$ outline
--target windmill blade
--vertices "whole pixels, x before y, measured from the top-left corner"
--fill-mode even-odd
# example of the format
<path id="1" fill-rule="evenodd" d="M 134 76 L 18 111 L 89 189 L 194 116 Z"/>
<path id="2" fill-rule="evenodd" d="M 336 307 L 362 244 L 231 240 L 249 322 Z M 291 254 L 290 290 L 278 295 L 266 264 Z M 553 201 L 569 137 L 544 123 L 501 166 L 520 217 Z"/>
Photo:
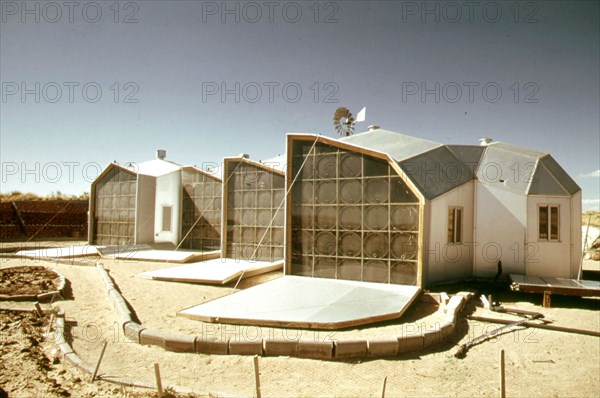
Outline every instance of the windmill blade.
<path id="1" fill-rule="evenodd" d="M 366 119 L 366 106 L 365 105 L 359 112 L 356 117 L 356 122 L 364 122 Z"/>
<path id="2" fill-rule="evenodd" d="M 354 118 L 351 113 L 348 109 L 344 107 L 340 107 L 335 111 L 333 120 L 334 124 L 334 127 L 340 136 L 347 136 L 352 134 L 353 127 L 354 123 Z"/>

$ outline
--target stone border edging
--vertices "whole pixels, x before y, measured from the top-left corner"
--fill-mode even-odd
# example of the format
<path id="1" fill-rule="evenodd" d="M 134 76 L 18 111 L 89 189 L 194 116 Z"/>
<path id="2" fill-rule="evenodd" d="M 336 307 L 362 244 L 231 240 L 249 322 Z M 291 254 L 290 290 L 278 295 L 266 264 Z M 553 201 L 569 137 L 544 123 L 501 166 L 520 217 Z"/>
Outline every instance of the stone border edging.
<path id="1" fill-rule="evenodd" d="M 74 365 L 78 368 L 91 375 L 93 374 L 95 370 L 94 366 L 82 360 L 74 351 L 71 345 L 66 338 L 65 334 L 66 330 L 65 325 L 65 314 L 61 311 L 56 315 L 54 324 L 55 330 L 55 343 L 59 348 L 64 358 Z M 100 380 L 106 381 L 111 383 L 129 387 L 134 387 L 150 389 L 156 389 L 155 385 L 136 380 L 125 378 L 103 377 L 101 374 L 96 377 Z"/>
<path id="2" fill-rule="evenodd" d="M 72 347 L 66 338 L 65 333 L 65 315 L 63 311 L 56 313 L 54 324 L 54 342 L 59 349 L 63 357 L 78 368 L 91 375 L 95 370 L 92 365 L 83 361 L 74 351 Z M 99 374 L 98 379 L 112 383 L 129 387 L 133 387 L 151 389 L 156 389 L 155 385 L 125 378 L 118 379 L 107 377 L 102 377 Z M 36 311 L 35 309 L 5 308 L 1 310 L 20 312 L 28 312 L 32 313 Z M 48 313 L 47 309 L 44 313 Z"/>
<path id="3" fill-rule="evenodd" d="M 64 276 L 59 272 L 53 269 L 44 266 L 40 266 L 50 271 L 54 272 L 59 278 L 59 282 L 57 288 L 54 290 L 42 293 L 36 295 L 32 294 L 20 294 L 14 295 L 0 294 L 0 301 L 35 301 L 44 302 L 49 300 L 53 302 L 56 295 L 62 297 L 61 294 L 66 285 L 66 281 Z M 27 266 L 18 266 L 16 267 L 11 267 L 3 268 L 2 270 L 10 269 L 14 268 L 18 268 L 29 267 Z"/>
<path id="4" fill-rule="evenodd" d="M 355 359 L 369 357 L 389 357 L 407 353 L 419 352 L 439 344 L 453 337 L 456 331 L 456 321 L 466 302 L 472 298 L 473 294 L 469 292 L 460 292 L 450 298 L 445 293 L 437 294 L 426 293 L 428 299 L 439 303 L 446 315 L 442 325 L 431 330 L 422 331 L 419 335 L 402 336 L 385 338 L 343 340 L 324 342 L 315 342 L 310 340 L 262 339 L 255 341 L 237 341 L 186 335 L 174 334 L 151 328 L 147 328 L 133 320 L 131 312 L 125 301 L 101 263 L 97 261 L 96 265 L 113 306 L 117 312 L 125 337 L 141 345 L 154 345 L 173 352 L 231 355 L 286 356 L 317 359 Z"/>

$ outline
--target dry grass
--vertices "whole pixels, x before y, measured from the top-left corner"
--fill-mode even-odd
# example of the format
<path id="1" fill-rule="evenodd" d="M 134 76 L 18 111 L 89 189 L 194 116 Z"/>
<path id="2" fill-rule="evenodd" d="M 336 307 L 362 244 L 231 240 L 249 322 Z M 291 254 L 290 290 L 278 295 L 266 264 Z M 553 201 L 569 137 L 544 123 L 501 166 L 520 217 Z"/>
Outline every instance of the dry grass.
<path id="1" fill-rule="evenodd" d="M 590 226 L 596 227 L 600 227 L 600 211 L 589 210 L 582 213 L 582 226 L 586 227 L 588 225 L 588 221 Z"/>
<path id="2" fill-rule="evenodd" d="M 89 193 L 85 192 L 79 195 L 65 195 L 59 191 L 53 192 L 49 195 L 38 195 L 34 193 L 28 192 L 13 191 L 6 193 L 0 193 L 0 202 L 21 201 L 32 201 L 55 200 L 89 200 Z"/>

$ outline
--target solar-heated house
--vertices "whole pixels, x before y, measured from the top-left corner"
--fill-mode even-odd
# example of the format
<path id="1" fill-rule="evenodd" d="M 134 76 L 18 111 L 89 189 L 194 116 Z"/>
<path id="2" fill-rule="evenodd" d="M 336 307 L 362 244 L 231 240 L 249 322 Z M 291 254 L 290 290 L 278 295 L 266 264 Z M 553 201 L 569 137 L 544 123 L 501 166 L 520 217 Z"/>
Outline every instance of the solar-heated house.
<path id="1" fill-rule="evenodd" d="M 279 157 L 260 162 L 249 159 L 246 154 L 242 156 L 225 158 L 223 164 L 223 206 L 221 240 L 221 258 L 199 263 L 192 263 L 181 266 L 146 272 L 141 275 L 154 279 L 183 282 L 221 284 L 282 268 L 284 251 L 284 220 L 285 178 L 283 158 Z"/>
<path id="2" fill-rule="evenodd" d="M 551 155 L 499 142 L 482 141 L 480 145 L 446 145 L 385 130 L 376 127 L 367 132 L 336 140 L 312 135 L 288 135 L 289 174 L 297 177 L 288 197 L 288 237 L 286 274 L 294 275 L 424 286 L 435 282 L 461 279 L 473 276 L 495 276 L 500 261 L 504 273 L 573 278 L 577 275 L 581 250 L 581 190 Z"/>
<path id="3" fill-rule="evenodd" d="M 514 274 L 573 278 L 577 276 L 581 247 L 581 189 L 549 154 L 484 139 L 480 145 L 447 145 L 370 126 L 367 132 L 338 139 L 306 134 L 287 134 L 287 145 L 285 277 L 181 311 L 181 316 L 207 321 L 275 326 L 334 329 L 400 317 L 423 287 L 442 281 L 454 281 L 472 277 L 494 277 L 501 267 L 504 274 Z"/>
<path id="4" fill-rule="evenodd" d="M 183 166 L 165 159 L 166 151 L 158 150 L 156 159 L 138 164 L 120 165 L 112 162 L 91 185 L 88 240 L 90 244 L 106 246 L 111 244 L 120 246 L 145 244 L 171 248 L 179 248 L 209 251 L 219 250 L 220 240 L 221 192 L 221 178 L 191 166 Z"/>

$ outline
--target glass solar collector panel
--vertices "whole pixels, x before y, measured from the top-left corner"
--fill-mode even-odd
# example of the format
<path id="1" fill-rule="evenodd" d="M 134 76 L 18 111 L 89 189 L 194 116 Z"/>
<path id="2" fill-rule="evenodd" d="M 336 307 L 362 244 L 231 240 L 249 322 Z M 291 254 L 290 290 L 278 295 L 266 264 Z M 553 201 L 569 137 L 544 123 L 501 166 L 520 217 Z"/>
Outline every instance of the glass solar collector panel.
<path id="1" fill-rule="evenodd" d="M 364 154 L 320 143 L 314 144 L 310 141 L 295 141 L 292 147 L 292 175 L 298 177 L 292 186 L 291 233 L 291 274 L 298 275 L 384 283 L 417 284 L 417 246 L 419 230 L 419 200 L 387 161 Z"/>

